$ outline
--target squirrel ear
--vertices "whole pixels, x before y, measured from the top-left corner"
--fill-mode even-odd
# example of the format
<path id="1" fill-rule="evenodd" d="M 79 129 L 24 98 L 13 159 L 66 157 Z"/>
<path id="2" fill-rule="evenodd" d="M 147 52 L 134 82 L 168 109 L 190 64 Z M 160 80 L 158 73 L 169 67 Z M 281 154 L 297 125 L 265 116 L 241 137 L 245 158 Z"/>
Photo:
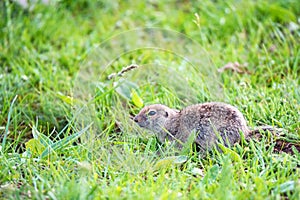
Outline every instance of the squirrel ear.
<path id="1" fill-rule="evenodd" d="M 167 111 L 165 113 L 165 117 L 169 117 L 167 116 L 169 115 Z"/>

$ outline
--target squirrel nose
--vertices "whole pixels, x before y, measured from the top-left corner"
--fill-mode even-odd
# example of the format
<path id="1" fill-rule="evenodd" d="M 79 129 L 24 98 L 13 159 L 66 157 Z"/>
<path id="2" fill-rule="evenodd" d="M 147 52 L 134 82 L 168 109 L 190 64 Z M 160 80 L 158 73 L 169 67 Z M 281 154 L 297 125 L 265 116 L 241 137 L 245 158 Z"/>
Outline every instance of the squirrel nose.
<path id="1" fill-rule="evenodd" d="M 138 118 L 136 117 L 133 118 L 134 122 L 138 123 L 136 122 L 138 122 Z"/>

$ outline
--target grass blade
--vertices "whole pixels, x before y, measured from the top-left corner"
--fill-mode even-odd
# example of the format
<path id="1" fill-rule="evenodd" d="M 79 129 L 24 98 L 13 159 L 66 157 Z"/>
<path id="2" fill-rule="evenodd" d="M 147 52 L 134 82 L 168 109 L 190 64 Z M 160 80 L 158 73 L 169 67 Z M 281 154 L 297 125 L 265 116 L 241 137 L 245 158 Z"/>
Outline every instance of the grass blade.
<path id="1" fill-rule="evenodd" d="M 58 149 L 62 148 L 69 143 L 74 140 L 81 136 L 82 134 L 86 132 L 89 127 L 90 129 L 91 124 L 89 125 L 80 131 L 63 139 L 56 142 L 52 144 L 47 148 L 43 151 L 40 157 L 40 158 L 44 158 L 44 157 L 49 155 L 51 152 L 52 151 L 58 150 Z"/>
<path id="2" fill-rule="evenodd" d="M 8 117 L 6 126 L 4 135 L 2 143 L 2 148 L 4 152 L 5 149 L 6 139 L 8 134 L 11 116 L 12 111 L 13 107 L 14 104 L 18 96 L 17 94 L 12 101 L 12 102 L 9 109 Z"/>

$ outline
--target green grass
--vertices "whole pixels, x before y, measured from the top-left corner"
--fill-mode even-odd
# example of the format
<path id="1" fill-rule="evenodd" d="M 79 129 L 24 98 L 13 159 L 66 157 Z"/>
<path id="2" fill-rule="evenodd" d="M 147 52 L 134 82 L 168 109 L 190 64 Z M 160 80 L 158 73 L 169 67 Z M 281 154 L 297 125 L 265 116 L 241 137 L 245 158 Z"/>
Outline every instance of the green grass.
<path id="1" fill-rule="evenodd" d="M 8 0 L 0 2 L 0 160 L 0 198 L 11 199 L 201 199 L 300 199 L 300 154 L 273 153 L 275 138 L 266 134 L 260 141 L 245 142 L 221 153 L 214 151 L 205 159 L 189 148 L 179 153 L 170 144 L 162 145 L 134 124 L 129 118 L 139 111 L 137 101 L 142 100 L 145 104 L 162 103 L 178 109 L 190 104 L 208 101 L 223 101 L 238 107 L 245 116 L 251 128 L 261 125 L 270 125 L 283 128 L 289 132 L 283 138 L 300 144 L 300 30 L 299 26 L 300 4 L 298 0 L 254 1 L 174 1 L 155 1 L 130 3 L 126 1 L 117 2 L 105 1 L 57 1 L 51 5 L 38 4 L 32 9 L 24 9 Z M 248 63 L 247 73 L 241 74 L 227 71 L 220 74 L 216 71 L 228 62 Z M 140 67 L 112 80 L 107 80 L 107 76 L 135 62 Z M 138 34 L 145 34 L 141 30 L 130 33 L 126 31 L 145 27 L 163 28 L 145 37 L 141 42 L 137 41 Z M 164 49 L 135 48 L 146 46 L 149 40 Z M 182 36 L 165 30 L 171 30 L 187 34 Z M 289 28 L 293 22 L 299 27 L 294 30 Z M 133 88 L 137 95 L 134 100 L 131 95 Z M 81 105 L 88 106 L 79 112 Z"/>

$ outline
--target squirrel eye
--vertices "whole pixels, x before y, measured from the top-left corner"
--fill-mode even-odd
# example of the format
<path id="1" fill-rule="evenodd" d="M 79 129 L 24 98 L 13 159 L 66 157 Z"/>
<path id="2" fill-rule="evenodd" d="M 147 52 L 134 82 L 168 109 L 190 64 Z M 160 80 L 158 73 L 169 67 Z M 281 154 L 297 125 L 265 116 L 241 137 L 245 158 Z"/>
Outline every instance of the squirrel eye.
<path id="1" fill-rule="evenodd" d="M 148 112 L 148 115 L 151 116 L 155 115 L 156 113 L 156 111 L 150 110 L 152 111 Z"/>

